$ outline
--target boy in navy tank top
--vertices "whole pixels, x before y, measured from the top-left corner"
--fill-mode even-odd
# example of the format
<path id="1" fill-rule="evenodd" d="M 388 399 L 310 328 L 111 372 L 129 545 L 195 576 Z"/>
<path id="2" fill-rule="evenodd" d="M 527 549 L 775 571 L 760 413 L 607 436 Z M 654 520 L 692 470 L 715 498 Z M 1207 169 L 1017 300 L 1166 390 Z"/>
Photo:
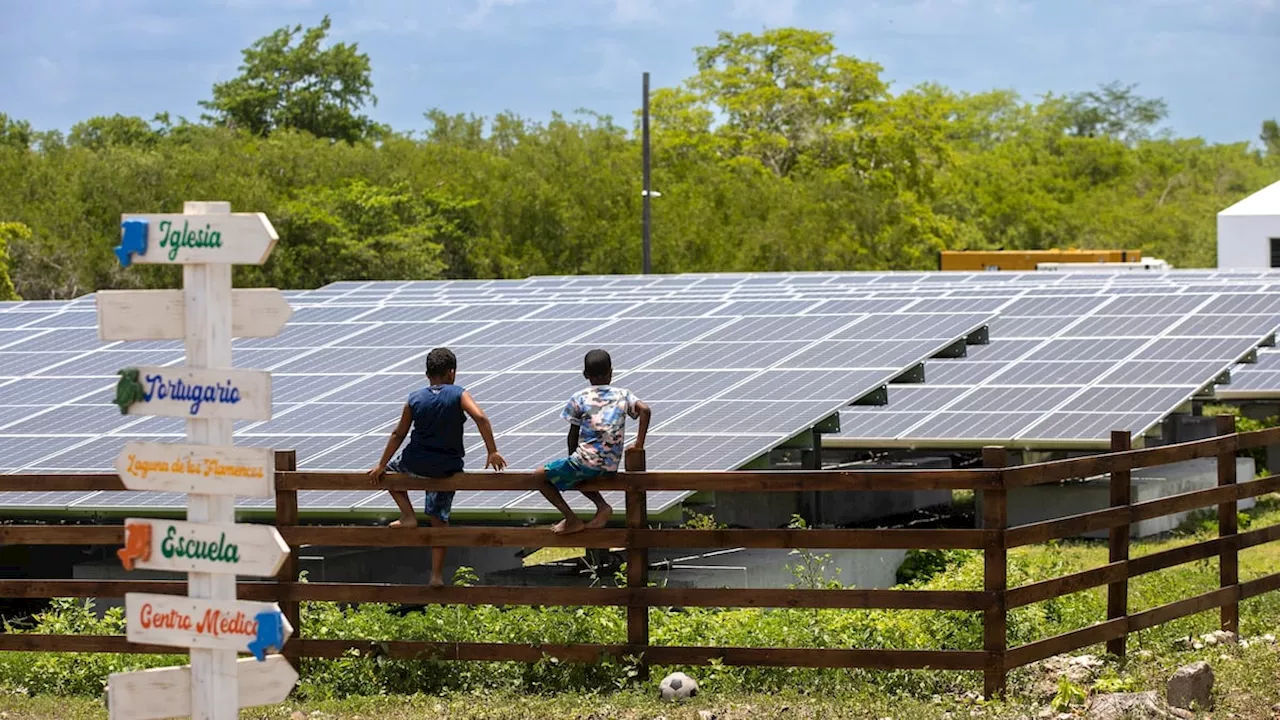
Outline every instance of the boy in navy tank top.
<path id="1" fill-rule="evenodd" d="M 463 435 L 464 413 L 473 420 L 486 445 L 487 455 L 485 466 L 500 471 L 506 467 L 506 460 L 498 453 L 490 421 L 468 392 L 456 384 L 457 359 L 454 353 L 446 348 L 435 348 L 426 357 L 426 373 L 430 384 L 410 394 L 397 426 L 390 436 L 379 463 L 369 474 L 376 484 L 388 471 L 432 478 L 446 477 L 463 471 L 465 450 Z M 447 526 L 455 491 L 427 491 L 425 510 L 432 527 Z M 417 519 L 407 491 L 388 490 L 401 512 L 400 519 L 391 523 L 391 527 L 416 527 Z M 443 586 L 445 547 L 432 547 L 431 586 Z M 393 461 L 393 456 L 408 436 L 409 442 Z"/>

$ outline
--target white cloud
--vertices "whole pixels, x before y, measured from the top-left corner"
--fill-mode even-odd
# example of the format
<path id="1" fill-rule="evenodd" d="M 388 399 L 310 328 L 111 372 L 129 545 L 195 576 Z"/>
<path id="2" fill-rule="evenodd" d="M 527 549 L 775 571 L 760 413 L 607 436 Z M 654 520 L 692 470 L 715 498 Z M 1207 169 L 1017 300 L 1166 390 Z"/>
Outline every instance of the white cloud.
<path id="1" fill-rule="evenodd" d="M 732 9 L 732 14 L 735 18 L 744 19 L 752 19 L 772 27 L 791 25 L 795 20 L 798 0 L 733 0 Z"/>
<path id="2" fill-rule="evenodd" d="M 531 0 L 476 0 L 475 8 L 462 19 L 460 25 L 465 28 L 475 28 L 481 26 L 496 9 L 514 7 L 528 2 Z"/>
<path id="3" fill-rule="evenodd" d="M 652 0 L 614 0 L 611 21 L 618 24 L 634 24 L 657 21 L 662 17 Z"/>

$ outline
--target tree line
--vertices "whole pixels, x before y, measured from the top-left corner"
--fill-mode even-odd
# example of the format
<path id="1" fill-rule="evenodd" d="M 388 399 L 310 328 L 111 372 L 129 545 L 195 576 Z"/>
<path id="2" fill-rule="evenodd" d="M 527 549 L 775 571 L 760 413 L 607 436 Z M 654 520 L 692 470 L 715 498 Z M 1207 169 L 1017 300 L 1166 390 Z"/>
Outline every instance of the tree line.
<path id="1" fill-rule="evenodd" d="M 892 92 L 878 64 L 837 52 L 830 33 L 784 27 L 755 34 L 720 33 L 713 45 L 695 48 L 695 72 L 679 86 L 654 90 L 651 101 L 654 199 L 654 272 L 935 269 L 942 249 L 1136 248 L 1182 267 L 1215 264 L 1215 213 L 1280 176 L 1280 133 L 1274 120 L 1262 121 L 1259 142 L 1211 143 L 1162 130 L 1167 105 L 1118 82 L 1085 92 L 1026 99 L 1006 90 L 964 94 L 932 83 Z M 281 28 L 245 49 L 239 76 L 213 86 L 200 118 L 94 116 L 62 134 L 0 113 L 0 298 L 68 298 L 102 288 L 175 286 L 175 268 L 148 265 L 122 272 L 112 255 L 122 212 L 174 212 L 188 199 L 228 199 L 236 210 L 267 212 L 282 239 L 266 266 L 236 268 L 239 284 L 309 289 L 335 280 L 523 277 L 536 274 L 627 273 L 640 270 L 641 159 L 638 125 L 587 112 L 536 122 L 507 112 L 490 118 L 428 110 L 425 131 L 398 130 L 372 121 L 363 111 L 375 104 L 370 59 L 353 43 L 328 43 L 329 18 L 318 26 Z"/>

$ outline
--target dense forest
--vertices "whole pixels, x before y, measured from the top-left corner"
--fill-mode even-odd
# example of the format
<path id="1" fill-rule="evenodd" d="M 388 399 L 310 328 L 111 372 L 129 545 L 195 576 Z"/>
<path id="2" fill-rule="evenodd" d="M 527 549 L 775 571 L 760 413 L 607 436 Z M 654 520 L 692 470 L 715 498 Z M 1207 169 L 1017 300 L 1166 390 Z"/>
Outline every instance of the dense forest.
<path id="1" fill-rule="evenodd" d="M 940 249 L 1137 248 L 1182 267 L 1214 265 L 1215 212 L 1280 177 L 1280 133 L 1274 120 L 1262 121 L 1260 141 L 1217 145 L 1162 130 L 1167 105 L 1118 82 L 1089 91 L 1027 99 L 1005 90 L 966 95 L 932 84 L 892 92 L 878 64 L 836 52 L 830 33 L 777 28 L 757 34 L 720 34 L 713 45 L 696 48 L 694 73 L 678 87 L 655 89 L 652 99 L 654 271 L 935 269 Z M 266 211 L 282 239 L 266 266 L 237 268 L 237 283 L 302 289 L 341 279 L 512 277 L 553 273 L 622 273 L 639 271 L 641 160 L 637 117 L 619 121 L 585 111 L 539 123 L 507 113 L 490 118 L 427 111 L 424 132 L 384 127 L 361 114 L 376 103 L 369 59 L 355 44 L 330 43 L 327 17 L 316 27 L 281 28 L 245 49 L 239 77 L 213 85 L 201 118 L 94 116 L 63 132 L 37 130 L 16 116 L 0 114 L 0 298 L 68 298 L 100 288 L 175 286 L 175 269 L 152 265 L 121 271 L 113 257 L 122 212 L 177 212 L 186 199 L 226 199 L 239 211 Z"/>

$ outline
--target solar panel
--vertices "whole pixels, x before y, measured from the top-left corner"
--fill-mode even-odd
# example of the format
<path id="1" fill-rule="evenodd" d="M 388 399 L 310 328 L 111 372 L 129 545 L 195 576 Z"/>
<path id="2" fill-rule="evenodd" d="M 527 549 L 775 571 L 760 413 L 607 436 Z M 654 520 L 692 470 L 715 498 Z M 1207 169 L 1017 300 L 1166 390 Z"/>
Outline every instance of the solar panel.
<path id="1" fill-rule="evenodd" d="M 979 438 L 1015 431 L 1069 444 L 1106 438 L 1107 422 L 1139 426 L 1178 405 L 1273 331 L 1280 304 L 1263 288 L 1279 282 L 1275 273 L 1165 273 L 835 273 L 533 278 L 524 280 L 345 282 L 294 294 L 295 315 L 280 337 L 236 340 L 236 364 L 273 370 L 277 418 L 264 424 L 237 423 L 237 443 L 298 450 L 302 468 L 356 470 L 375 462 L 404 398 L 423 383 L 421 358 L 432 345 L 454 347 L 465 384 L 494 420 L 501 448 L 515 466 L 529 468 L 565 452 L 565 426 L 558 412 L 568 394 L 586 385 L 579 371 L 586 350 L 606 346 L 615 358 L 615 381 L 650 401 L 656 410 L 648 463 L 651 469 L 727 469 L 741 466 L 849 402 L 886 383 L 923 360 L 925 383 L 890 386 L 887 407 L 855 406 L 841 413 L 841 437 L 897 440 L 939 426 L 943 435 L 932 440 Z M 60 470 L 105 469 L 128 437 L 181 439 L 181 419 L 121 417 L 109 402 L 115 371 L 127 365 L 181 363 L 182 349 L 175 342 L 99 344 L 91 298 L 75 302 L 15 303 L 0 311 L 0 422 L 30 423 L 31 435 L 0 430 L 0 472 L 37 467 Z M 532 513 L 540 497 L 461 492 L 454 507 Z M 343 512 L 391 510 L 384 492 L 313 497 L 316 508 Z M 985 322 L 992 344 L 969 346 L 966 359 L 929 359 Z M 482 447 L 476 435 L 467 435 L 473 468 Z"/>

